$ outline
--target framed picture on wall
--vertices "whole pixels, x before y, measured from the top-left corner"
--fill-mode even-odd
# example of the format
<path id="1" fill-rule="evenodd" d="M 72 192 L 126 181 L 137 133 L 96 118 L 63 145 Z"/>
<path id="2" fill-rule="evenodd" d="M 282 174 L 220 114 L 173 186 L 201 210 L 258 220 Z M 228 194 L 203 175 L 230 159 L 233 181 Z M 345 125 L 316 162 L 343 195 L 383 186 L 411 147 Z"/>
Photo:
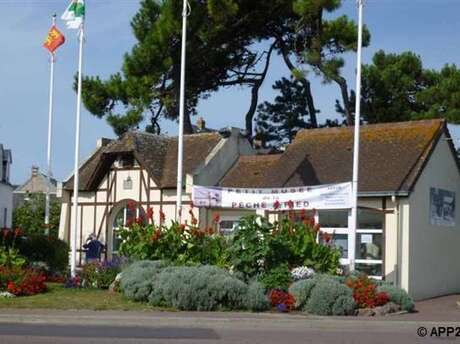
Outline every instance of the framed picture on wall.
<path id="1" fill-rule="evenodd" d="M 430 222 L 432 225 L 447 226 L 451 227 L 455 225 L 455 192 L 450 191 L 438 188 L 430 188 Z"/>

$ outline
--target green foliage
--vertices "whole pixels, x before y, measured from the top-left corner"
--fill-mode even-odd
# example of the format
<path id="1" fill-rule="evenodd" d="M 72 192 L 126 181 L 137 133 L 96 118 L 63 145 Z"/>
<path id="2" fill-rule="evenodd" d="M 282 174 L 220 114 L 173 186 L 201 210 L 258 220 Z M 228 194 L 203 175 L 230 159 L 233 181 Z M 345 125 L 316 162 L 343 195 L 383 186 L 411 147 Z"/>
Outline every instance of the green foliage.
<path id="1" fill-rule="evenodd" d="M 24 257 L 20 255 L 18 250 L 12 247 L 8 247 L 0 246 L 0 266 L 10 268 L 19 268 L 23 267 L 26 263 L 27 262 L 25 258 Z"/>
<path id="2" fill-rule="evenodd" d="M 29 200 L 24 201 L 23 205 L 15 209 L 13 213 L 13 228 L 20 228 L 27 234 L 45 234 L 45 228 L 44 222 L 45 214 L 45 195 L 40 193 L 38 193 L 29 195 Z M 57 237 L 59 228 L 60 212 L 61 207 L 60 202 L 56 199 L 52 198 L 50 202 L 50 216 L 49 231 L 50 235 Z"/>
<path id="3" fill-rule="evenodd" d="M 453 123 L 460 123 L 460 70 L 454 65 L 446 65 L 439 71 L 424 69 L 420 56 L 410 52 L 405 52 L 398 54 L 390 54 L 380 50 L 374 55 L 372 63 L 363 67 L 362 111 L 364 120 L 371 123 L 437 118 L 444 118 Z"/>
<path id="4" fill-rule="evenodd" d="M 263 284 L 256 281 L 252 281 L 249 285 L 247 293 L 244 302 L 246 310 L 247 309 L 254 312 L 261 312 L 269 310 L 271 306 L 266 294 L 266 290 Z"/>
<path id="5" fill-rule="evenodd" d="M 211 266 L 201 266 L 199 267 L 173 267 L 164 269 L 152 279 L 152 285 L 149 303 L 155 306 L 162 306 L 173 307 L 182 310 L 193 310 L 202 311 L 243 309 L 249 287 L 243 282 L 235 278 L 224 270 Z"/>
<path id="6" fill-rule="evenodd" d="M 123 270 L 120 282 L 120 288 L 125 296 L 129 299 L 136 301 L 140 301 L 147 302 L 149 296 L 151 292 L 152 284 L 152 279 L 159 273 L 161 269 L 165 268 L 168 264 L 162 261 L 137 261 Z"/>
<path id="7" fill-rule="evenodd" d="M 292 282 L 292 277 L 287 263 L 283 263 L 267 272 L 263 274 L 260 280 L 261 282 L 267 290 L 274 289 L 280 289 L 286 291 L 289 287 Z"/>
<path id="8" fill-rule="evenodd" d="M 355 307 L 352 292 L 346 285 L 335 282 L 329 279 L 319 279 L 312 290 L 305 309 L 310 313 L 320 315 L 345 315 L 350 314 Z"/>
<path id="9" fill-rule="evenodd" d="M 19 251 L 17 248 L 17 244 L 22 240 L 22 232 L 19 228 L 13 231 L 5 228 L 1 231 L 0 240 L 0 267 L 4 267 L 10 269 L 22 268 L 27 262 L 25 258 Z"/>
<path id="10" fill-rule="evenodd" d="M 118 264 L 109 262 L 93 262 L 95 263 L 84 264 L 82 271 L 81 276 L 83 280 L 83 286 L 86 287 L 91 288 L 108 289 L 118 274 L 121 270 L 121 268 Z"/>
<path id="11" fill-rule="evenodd" d="M 415 305 L 413 299 L 408 295 L 406 291 L 400 288 L 394 286 L 388 285 L 382 285 L 377 288 L 377 292 L 383 292 L 387 293 L 390 298 L 390 301 L 400 305 L 403 310 L 410 312 L 414 311 Z"/>
<path id="12" fill-rule="evenodd" d="M 202 264 L 215 265 L 223 267 L 228 266 L 228 255 L 226 238 L 210 227 L 204 231 L 195 226 L 187 226 L 174 223 L 170 226 L 158 225 L 144 225 L 134 224 L 127 228 L 121 228 L 118 233 L 123 241 L 120 246 L 120 254 L 138 260 L 166 260 L 180 265 L 185 264 Z"/>
<path id="13" fill-rule="evenodd" d="M 280 94 L 276 96 L 273 103 L 265 102 L 259 106 L 257 116 L 255 120 L 256 124 L 256 128 L 257 138 L 262 140 L 266 146 L 273 147 L 279 147 L 283 145 L 291 143 L 299 130 L 310 126 L 306 117 L 308 116 L 306 90 L 300 81 L 293 79 L 287 79 L 283 77 L 272 86 L 273 90 L 278 91 Z"/>
<path id="14" fill-rule="evenodd" d="M 332 246 L 319 244 L 316 239 L 319 226 L 312 226 L 309 221 L 295 222 L 287 218 L 273 224 L 263 217 L 249 216 L 241 220 L 230 247 L 230 257 L 235 270 L 240 271 L 247 280 L 270 271 L 281 264 L 286 263 L 289 267 L 302 266 L 312 267 L 315 271 L 335 274 L 339 266 L 340 252 Z"/>
<path id="15" fill-rule="evenodd" d="M 23 238 L 17 244 L 20 253 L 30 262 L 45 262 L 52 272 L 61 273 L 66 272 L 69 262 L 69 247 L 66 242 L 55 237 L 42 235 L 30 235 Z"/>

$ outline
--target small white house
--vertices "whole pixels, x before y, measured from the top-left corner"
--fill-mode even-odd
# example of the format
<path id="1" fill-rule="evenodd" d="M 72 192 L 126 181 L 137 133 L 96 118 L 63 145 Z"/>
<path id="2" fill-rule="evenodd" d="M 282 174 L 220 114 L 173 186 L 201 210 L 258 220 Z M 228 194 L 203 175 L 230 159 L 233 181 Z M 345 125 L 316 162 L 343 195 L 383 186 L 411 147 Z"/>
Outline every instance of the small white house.
<path id="1" fill-rule="evenodd" d="M 118 251 L 118 242 L 117 229 L 140 216 L 145 216 L 148 208 L 152 208 L 155 222 L 160 222 L 160 213 L 165 214 L 167 221 L 174 220 L 176 212 L 177 148 L 177 138 L 138 132 L 129 132 L 118 140 L 100 140 L 96 152 L 80 167 L 80 188 L 78 204 L 78 252 L 82 253 L 82 246 L 89 234 L 96 234 L 101 241 L 107 244 L 107 258 Z M 238 129 L 230 129 L 219 132 L 207 132 L 184 136 L 184 179 L 187 186 L 202 183 L 217 184 L 238 159 L 241 155 L 254 154 L 252 147 Z M 72 225 L 72 206 L 71 199 L 73 191 L 73 176 L 63 183 L 61 212 L 59 236 L 69 241 Z M 191 197 L 189 193 L 183 192 L 183 221 L 190 221 L 191 217 L 188 211 L 191 204 Z M 135 214 L 128 207 L 129 201 L 134 201 L 139 207 Z M 195 217 L 205 215 L 196 210 Z M 83 256 L 78 254 L 80 264 Z"/>
<path id="2" fill-rule="evenodd" d="M 460 192 L 460 172 L 459 163 L 445 122 L 441 120 L 420 121 L 369 125 L 361 128 L 358 227 L 356 244 L 348 240 L 349 210 L 321 210 L 314 214 L 322 227 L 322 231 L 334 234 L 334 243 L 342 250 L 342 263 L 346 265 L 353 261 L 357 269 L 405 288 L 416 299 L 420 299 L 460 292 L 460 207 L 456 207 L 456 199 Z M 245 137 L 236 129 L 222 133 L 206 133 L 185 136 L 184 171 L 186 183 L 183 199 L 185 221 L 189 220 L 188 215 L 192 185 L 217 186 L 232 188 L 284 188 L 350 182 L 352 174 L 353 127 L 301 130 L 292 144 L 281 154 L 257 155 Z M 81 245 L 88 234 L 93 233 L 107 243 L 109 258 L 117 249 L 117 228 L 139 214 L 131 214 L 125 205 L 132 199 L 142 206 L 138 212 L 145 212 L 151 206 L 158 222 L 160 210 L 166 214 L 167 219 L 174 219 L 176 198 L 177 139 L 142 133 L 128 133 L 119 140 L 106 142 L 80 168 L 79 224 L 78 245 L 81 251 Z M 242 215 L 254 213 L 254 210 L 201 208 L 193 210 L 203 227 L 208 227 L 216 212 L 220 214 L 220 227 L 222 231 L 233 231 Z M 71 227 L 71 201 L 73 178 L 64 183 L 60 236 L 68 241 Z M 352 245 L 356 245 L 356 257 L 349 257 Z M 267 216 L 279 216 L 268 212 L 258 212 Z"/>
<path id="3" fill-rule="evenodd" d="M 416 299 L 420 299 L 460 292 L 460 207 L 456 207 L 456 200 L 460 192 L 460 171 L 458 158 L 445 122 L 441 120 L 426 120 L 422 121 L 368 125 L 361 127 L 359 179 L 358 194 L 359 198 L 358 227 L 356 243 L 348 242 L 348 222 L 351 214 L 346 210 L 318 211 L 315 215 L 324 232 L 333 233 L 335 242 L 342 250 L 342 261 L 345 266 L 352 258 L 357 269 L 379 278 L 383 278 L 405 289 Z M 353 128 L 327 128 L 301 131 L 282 155 L 242 157 L 219 184 L 226 187 L 259 188 L 289 187 L 347 182 L 352 179 Z M 349 257 L 350 246 L 356 244 L 356 256 Z M 238 213 L 227 219 L 237 221 Z"/>
<path id="4" fill-rule="evenodd" d="M 1 165 L 0 174 L 0 227 L 5 228 L 10 228 L 12 225 L 13 193 L 13 187 L 10 182 L 10 170 L 12 162 L 12 155 L 11 150 L 5 149 L 1 143 L 0 146 L 0 161 Z"/>

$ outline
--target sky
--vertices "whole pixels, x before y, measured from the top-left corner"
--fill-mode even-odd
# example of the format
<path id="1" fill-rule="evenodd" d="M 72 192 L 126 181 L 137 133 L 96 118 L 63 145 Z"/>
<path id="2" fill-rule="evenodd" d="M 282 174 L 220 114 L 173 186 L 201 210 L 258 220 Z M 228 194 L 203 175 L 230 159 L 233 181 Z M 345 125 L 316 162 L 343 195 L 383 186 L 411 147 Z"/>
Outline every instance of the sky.
<path id="1" fill-rule="evenodd" d="M 23 183 L 29 176 L 31 167 L 36 164 L 42 171 L 46 171 L 46 152 L 49 84 L 49 58 L 42 44 L 51 23 L 52 13 L 62 14 L 70 0 L 0 0 L 0 45 L 2 53 L 0 57 L 0 143 L 13 152 L 12 183 L 17 184 Z M 457 37 L 460 30 L 458 15 L 460 11 L 460 0 L 365 0 L 364 21 L 372 35 L 370 46 L 363 51 L 363 63 L 369 63 L 377 50 L 382 49 L 388 52 L 412 51 L 421 56 L 425 67 L 438 69 L 447 63 L 460 64 L 460 42 Z M 105 77 L 120 70 L 124 53 L 129 51 L 135 42 L 130 26 L 130 20 L 139 8 L 139 0 L 86 0 L 87 6 L 86 39 L 84 51 L 84 74 Z M 72 172 L 74 163 L 76 94 L 72 89 L 73 77 L 77 69 L 78 43 L 75 31 L 66 31 L 63 24 L 58 19 L 58 25 L 65 34 L 67 41 L 58 51 L 56 67 L 53 137 L 53 175 L 59 180 L 65 180 Z M 198 114 L 205 118 L 208 127 L 217 128 L 228 126 L 244 127 L 244 115 L 249 107 L 250 93 L 248 89 L 235 88 L 222 90 L 199 103 Z M 115 136 L 106 122 L 91 115 L 84 109 L 82 113 L 81 132 L 81 160 L 87 157 L 95 150 L 97 138 Z M 313 96 L 320 111 L 319 120 L 338 117 L 334 109 L 335 99 L 339 98 L 339 91 L 336 85 L 324 85 L 320 79 L 312 77 Z M 275 94 L 271 87 L 274 81 L 290 74 L 279 57 L 275 57 L 266 80 L 261 90 L 261 101 L 274 99 Z M 356 54 L 348 54 L 344 74 L 352 88 L 355 84 Z M 345 14 L 357 20 L 356 0 L 344 0 L 343 5 L 333 16 Z M 177 123 L 165 120 L 161 125 L 164 132 L 174 136 L 177 131 Z M 452 125 L 451 129 L 454 137 L 460 137 L 460 129 Z"/>

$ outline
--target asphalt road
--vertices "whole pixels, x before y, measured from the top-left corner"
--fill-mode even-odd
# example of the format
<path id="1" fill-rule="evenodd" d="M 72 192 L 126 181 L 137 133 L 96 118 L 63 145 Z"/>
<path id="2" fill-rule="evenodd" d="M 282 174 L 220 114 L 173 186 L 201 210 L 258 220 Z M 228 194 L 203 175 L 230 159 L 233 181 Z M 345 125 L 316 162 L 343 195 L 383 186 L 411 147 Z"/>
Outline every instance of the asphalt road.
<path id="1" fill-rule="evenodd" d="M 380 343 L 384 344 L 439 343 L 460 343 L 460 333 L 438 336 L 430 336 L 432 329 L 460 327 L 460 310 L 456 305 L 457 295 L 425 302 L 419 305 L 420 313 L 376 318 L 354 317 L 333 318 L 329 317 L 317 317 L 294 314 L 212 313 L 176 312 L 113 312 L 30 310 L 0 310 L 0 344 L 32 343 L 36 344 L 49 343 L 107 344 L 130 343 L 259 343 L 267 344 L 276 343 L 288 344 L 295 343 Z"/>
<path id="2" fill-rule="evenodd" d="M 21 343 L 73 343 L 164 343 L 316 343 L 404 343 L 440 343 L 443 339 L 433 338 L 420 338 L 417 334 L 417 325 L 401 327 L 391 322 L 384 322 L 385 326 L 379 326 L 375 323 L 365 325 L 357 324 L 352 328 L 336 327 L 311 324 L 307 327 L 285 328 L 278 326 L 271 328 L 269 323 L 264 327 L 256 326 L 252 329 L 229 326 L 223 328 L 205 324 L 201 327 L 171 326 L 154 326 L 150 327 L 128 326 L 108 326 L 24 324 L 1 324 L 0 329 L 0 343 L 10 344 Z"/>

